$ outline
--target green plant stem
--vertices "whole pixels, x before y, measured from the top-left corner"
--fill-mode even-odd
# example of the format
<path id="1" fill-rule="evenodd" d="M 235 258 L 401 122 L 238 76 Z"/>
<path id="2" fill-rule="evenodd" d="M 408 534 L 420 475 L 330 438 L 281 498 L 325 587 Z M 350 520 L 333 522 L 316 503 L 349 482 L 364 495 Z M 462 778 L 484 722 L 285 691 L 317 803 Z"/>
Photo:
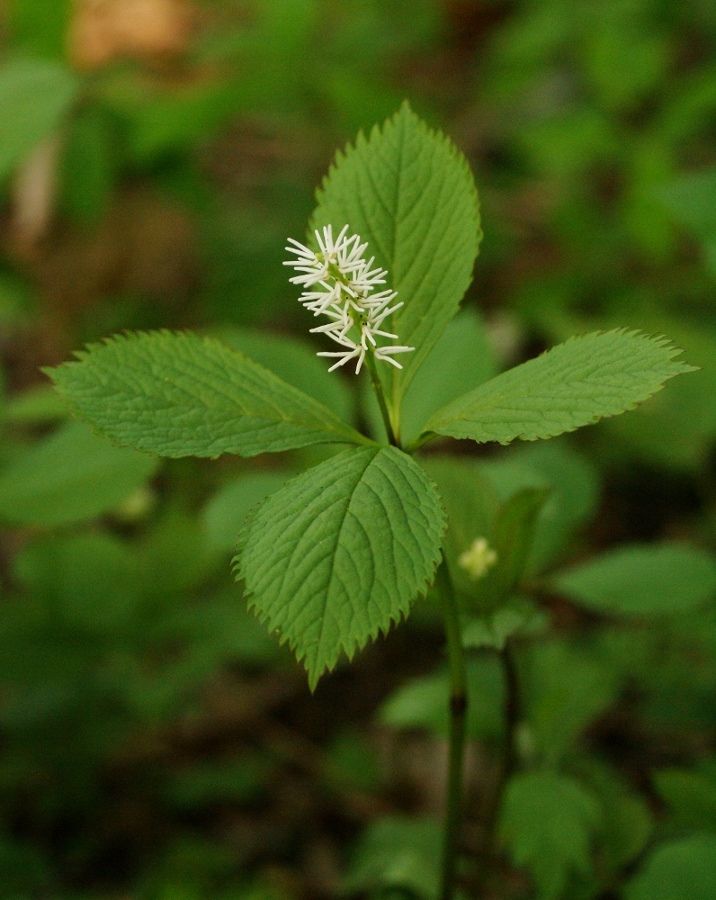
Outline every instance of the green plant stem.
<path id="1" fill-rule="evenodd" d="M 505 696 L 503 709 L 505 730 L 502 763 L 495 790 L 485 816 L 485 836 L 483 848 L 485 862 L 480 881 L 480 893 L 484 892 L 486 878 L 494 862 L 497 846 L 497 829 L 503 796 L 509 782 L 519 767 L 519 757 L 517 743 L 517 730 L 522 717 L 521 695 L 517 668 L 512 647 L 508 641 L 498 655 L 502 666 L 505 682 Z"/>
<path id="2" fill-rule="evenodd" d="M 388 439 L 393 446 L 400 447 L 400 437 L 393 425 L 378 372 L 375 363 L 375 359 L 370 351 L 366 353 L 366 365 L 370 374 L 372 384 L 381 412 Z"/>
<path id="3" fill-rule="evenodd" d="M 458 608 L 446 561 L 444 557 L 436 576 L 436 583 L 440 592 L 445 623 L 449 663 L 450 685 L 449 763 L 441 879 L 439 900 L 450 900 L 453 896 L 458 849 L 457 844 L 462 815 L 463 797 L 463 772 L 467 708 L 468 704 L 466 667 Z"/>

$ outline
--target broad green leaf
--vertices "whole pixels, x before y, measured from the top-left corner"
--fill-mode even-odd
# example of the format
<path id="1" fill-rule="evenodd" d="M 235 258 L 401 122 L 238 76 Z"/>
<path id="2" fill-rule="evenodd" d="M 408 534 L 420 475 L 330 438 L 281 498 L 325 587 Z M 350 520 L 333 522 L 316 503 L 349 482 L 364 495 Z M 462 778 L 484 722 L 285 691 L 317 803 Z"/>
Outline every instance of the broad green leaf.
<path id="1" fill-rule="evenodd" d="M 343 650 L 351 659 L 355 651 L 409 613 L 412 602 L 426 590 L 440 558 L 440 546 L 446 520 L 435 488 L 415 461 L 394 447 L 374 447 L 346 451 L 297 477 L 266 500 L 250 518 L 237 561 L 239 577 L 244 578 L 251 605 L 272 632 L 277 629 L 306 667 L 312 690 L 323 672 L 333 669 Z"/>
<path id="2" fill-rule="evenodd" d="M 575 337 L 537 357 L 500 375 L 445 407 L 433 416 L 426 426 L 426 433 L 435 433 L 482 442 L 495 441 L 506 444 L 516 439 L 533 440 L 548 438 L 596 422 L 601 418 L 620 414 L 656 393 L 670 377 L 693 370 L 692 366 L 672 360 L 680 352 L 665 339 L 621 330 Z"/>
<path id="3" fill-rule="evenodd" d="M 217 342 L 188 333 L 173 333 L 164 331 L 116 336 L 77 354 L 78 359 L 48 371 L 75 413 L 118 443 L 167 457 L 197 456 L 215 458 L 226 452 L 250 457 L 263 452 L 276 452 L 321 443 L 369 443 L 331 411 L 238 352 Z"/>
<path id="4" fill-rule="evenodd" d="M 282 335 L 236 328 L 223 328 L 215 335 L 224 343 L 268 369 L 280 378 L 322 403 L 344 420 L 351 421 L 353 413 L 353 400 L 344 379 L 328 372 L 325 363 L 317 356 L 314 348 L 301 341 Z"/>
<path id="5" fill-rule="evenodd" d="M 281 488 L 289 478 L 289 473 L 278 471 L 266 471 L 246 473 L 224 484 L 211 499 L 202 512 L 202 522 L 206 536 L 207 548 L 214 553 L 227 553 L 235 549 L 241 528 L 250 510 L 268 496 Z"/>
<path id="6" fill-rule="evenodd" d="M 625 900 L 712 900 L 716 895 L 716 834 L 709 833 L 696 835 L 657 847 L 637 874 L 629 883 L 624 893 Z"/>
<path id="7" fill-rule="evenodd" d="M 349 894 L 371 892 L 369 896 L 408 896 L 428 900 L 433 900 L 437 897 L 440 874 L 441 826 L 439 822 L 427 819 L 387 818 L 378 821 L 371 825 L 358 844 L 352 864 L 342 886 L 342 894 Z"/>
<path id="8" fill-rule="evenodd" d="M 444 737 L 448 737 L 450 725 L 449 714 L 450 679 L 447 670 L 441 670 L 430 675 L 412 679 L 396 690 L 380 708 L 379 717 L 380 723 L 396 729 L 423 729 Z M 468 702 L 466 727 L 468 736 L 473 739 L 493 741 L 502 738 L 505 687 L 503 673 L 498 659 L 493 653 L 468 657 L 466 665 L 467 672 Z"/>
<path id="9" fill-rule="evenodd" d="M 18 58 L 5 63 L 0 69 L 0 150 L 0 185 L 10 175 L 14 167 L 20 162 L 48 135 L 57 127 L 76 96 L 78 85 L 76 77 L 60 64 L 42 60 Z"/>
<path id="10" fill-rule="evenodd" d="M 401 355 L 402 371 L 385 365 L 384 381 L 394 406 L 398 406 L 404 391 L 456 312 L 469 283 L 481 236 L 477 196 L 472 176 L 465 159 L 444 135 L 431 131 L 406 104 L 380 128 L 375 126 L 368 139 L 360 132 L 354 145 L 339 153 L 318 193 L 318 205 L 312 224 L 315 228 L 331 223 L 336 231 L 347 225 L 369 245 L 369 255 L 389 271 L 388 282 L 404 305 L 391 319 L 389 330 L 398 334 L 401 344 L 416 347 L 414 352 Z"/>
<path id="11" fill-rule="evenodd" d="M 709 554 L 690 545 L 664 543 L 655 545 L 634 545 L 613 550 L 583 564 L 557 574 L 551 582 L 554 587 L 581 605 L 599 612 L 624 615 L 677 615 L 694 609 L 716 596 L 716 560 Z"/>
<path id="12" fill-rule="evenodd" d="M 142 453 L 115 446 L 80 423 L 72 422 L 63 426 L 49 437 L 43 439 L 0 474 L 0 517 L 10 523 L 49 526 L 65 525 L 93 518 L 114 509 L 145 483 L 155 472 L 158 464 L 156 460 Z"/>
<path id="13" fill-rule="evenodd" d="M 524 681 L 525 704 L 536 756 L 549 765 L 555 765 L 572 750 L 574 744 L 595 719 L 606 711 L 615 700 L 617 679 L 614 673 L 587 653 L 562 641 L 554 640 L 533 645 L 526 654 Z"/>
<path id="14" fill-rule="evenodd" d="M 562 894 L 572 874 L 587 874 L 591 868 L 589 851 L 591 839 L 599 823 L 600 809 L 597 800 L 578 783 L 572 779 L 555 774 L 544 772 L 522 774 L 513 778 L 507 787 L 500 815 L 499 832 L 501 841 L 508 849 L 515 864 L 529 869 L 537 887 L 540 900 L 552 900 Z"/>
<path id="15" fill-rule="evenodd" d="M 697 771 L 686 769 L 665 769 L 654 774 L 654 781 L 658 792 L 670 809 L 670 824 L 682 829 L 691 831 L 700 830 L 711 830 L 716 832 L 716 767 L 712 762 L 711 771 Z"/>

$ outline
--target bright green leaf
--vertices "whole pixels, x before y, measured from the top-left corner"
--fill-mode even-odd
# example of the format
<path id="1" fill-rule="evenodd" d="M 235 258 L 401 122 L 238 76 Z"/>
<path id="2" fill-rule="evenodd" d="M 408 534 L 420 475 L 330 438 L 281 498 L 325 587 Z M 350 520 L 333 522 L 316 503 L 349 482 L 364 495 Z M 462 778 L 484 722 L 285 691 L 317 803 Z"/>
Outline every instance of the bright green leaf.
<path id="1" fill-rule="evenodd" d="M 313 228 L 330 223 L 337 232 L 346 224 L 369 245 L 369 254 L 389 272 L 388 283 L 405 305 L 391 317 L 389 330 L 398 334 L 401 344 L 416 347 L 414 352 L 401 355 L 402 371 L 385 366 L 384 378 L 394 405 L 398 405 L 403 393 L 456 312 L 469 283 L 481 236 L 477 195 L 467 161 L 446 137 L 429 129 L 406 104 L 380 128 L 374 127 L 368 139 L 360 132 L 355 144 L 338 155 L 318 194 L 318 207 L 314 215 Z"/>
<path id="2" fill-rule="evenodd" d="M 48 372 L 75 412 L 118 443 L 169 457 L 195 456 L 216 458 L 225 452 L 248 456 L 331 442 L 364 443 L 368 441 L 328 409 L 241 354 L 213 340 L 186 333 L 163 332 L 120 335 L 78 353 L 78 361 L 68 362 Z"/>
<path id="3" fill-rule="evenodd" d="M 534 878 L 541 900 L 551 900 L 560 896 L 564 890 L 571 874 L 587 874 L 591 867 L 589 852 L 591 838 L 599 824 L 600 810 L 596 799 L 578 783 L 569 778 L 546 772 L 520 774 L 510 781 L 503 802 L 499 826 L 500 840 L 507 846 L 516 865 L 526 867 Z"/>
<path id="4" fill-rule="evenodd" d="M 628 884 L 624 895 L 627 900 L 712 900 L 716 895 L 716 834 L 700 834 L 658 847 L 647 860 L 644 866 Z"/>
<path id="5" fill-rule="evenodd" d="M 426 431 L 481 442 L 496 441 L 505 444 L 517 439 L 532 440 L 547 438 L 596 422 L 601 418 L 620 414 L 656 393 L 668 379 L 680 373 L 692 371 L 694 367 L 672 360 L 680 351 L 663 338 L 654 338 L 634 332 L 616 330 L 575 337 L 545 353 L 500 375 L 445 407 L 433 416 L 426 426 Z"/>
<path id="6" fill-rule="evenodd" d="M 146 482 L 156 471 L 157 461 L 147 455 L 113 445 L 105 439 L 93 434 L 86 426 L 73 422 L 64 426 L 47 438 L 43 439 L 0 474 L 0 517 L 11 523 L 50 526 L 65 525 L 89 519 L 112 510 Z"/>
<path id="7" fill-rule="evenodd" d="M 0 120 L 2 124 L 0 131 L 0 184 L 10 175 L 14 167 L 20 162 L 48 135 L 57 127 L 76 96 L 78 81 L 64 66 L 44 60 L 19 58 L 5 63 L 0 69 Z"/>
<path id="8" fill-rule="evenodd" d="M 675 615 L 695 609 L 716 595 L 716 561 L 710 554 L 688 545 L 663 543 L 655 545 L 632 545 L 613 550 L 583 564 L 558 574 L 552 580 L 553 586 L 579 604 L 595 611 L 623 615 Z"/>
<path id="9" fill-rule="evenodd" d="M 292 480 L 270 498 L 250 517 L 240 554 L 236 561 L 252 605 L 271 631 L 278 630 L 307 668 L 312 689 L 323 672 L 333 668 L 343 650 L 351 659 L 355 651 L 409 613 L 412 602 L 427 588 L 439 560 L 445 517 L 435 488 L 415 461 L 394 447 L 374 447 L 344 452 Z"/>

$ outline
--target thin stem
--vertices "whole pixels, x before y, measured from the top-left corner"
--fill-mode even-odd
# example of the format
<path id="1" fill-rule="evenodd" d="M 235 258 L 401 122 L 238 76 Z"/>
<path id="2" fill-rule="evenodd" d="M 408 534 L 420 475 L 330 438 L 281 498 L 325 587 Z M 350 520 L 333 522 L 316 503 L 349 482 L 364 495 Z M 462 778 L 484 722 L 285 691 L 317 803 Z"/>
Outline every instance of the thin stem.
<path id="1" fill-rule="evenodd" d="M 504 718 L 505 731 L 502 763 L 499 776 L 492 799 L 485 816 L 485 828 L 484 851 L 485 864 L 483 868 L 480 887 L 484 889 L 484 883 L 490 867 L 494 860 L 496 848 L 496 834 L 500 810 L 505 790 L 511 778 L 519 768 L 519 757 L 517 743 L 517 732 L 522 716 L 521 695 L 517 668 L 512 647 L 508 641 L 498 655 L 502 667 L 505 681 Z"/>
<path id="2" fill-rule="evenodd" d="M 365 358 L 367 367 L 370 374 L 372 384 L 381 412 L 388 439 L 393 446 L 400 447 L 400 442 L 399 437 L 394 430 L 382 385 L 380 380 L 372 353 L 368 351 Z"/>
<path id="3" fill-rule="evenodd" d="M 444 557 L 436 576 L 436 582 L 441 596 L 446 632 L 450 679 L 449 765 L 440 893 L 439 900 L 451 900 L 453 895 L 457 857 L 457 843 L 462 815 L 463 797 L 463 772 L 467 707 L 468 703 L 466 669 L 457 602 L 445 559 Z"/>

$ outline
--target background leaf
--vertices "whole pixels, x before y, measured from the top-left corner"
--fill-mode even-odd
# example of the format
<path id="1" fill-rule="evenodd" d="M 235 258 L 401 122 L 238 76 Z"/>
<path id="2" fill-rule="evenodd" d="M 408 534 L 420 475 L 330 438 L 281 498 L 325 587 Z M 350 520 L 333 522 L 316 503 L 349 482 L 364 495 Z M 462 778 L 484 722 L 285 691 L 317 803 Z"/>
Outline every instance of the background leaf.
<path id="1" fill-rule="evenodd" d="M 187 333 L 153 332 L 117 336 L 77 354 L 78 361 L 63 364 L 48 372 L 76 413 L 119 443 L 168 457 L 201 456 L 216 458 L 225 452 L 248 456 L 328 442 L 367 443 L 365 439 L 331 411 L 244 356 L 212 340 Z"/>
<path id="2" fill-rule="evenodd" d="M 145 483 L 157 471 L 158 461 L 148 455 L 115 446 L 106 439 L 94 434 L 84 425 L 72 421 L 39 443 L 0 473 L 0 518 L 10 523 L 49 526 L 67 525 L 93 518 L 114 509 Z"/>
<path id="3" fill-rule="evenodd" d="M 625 900 L 702 900 L 711 900 L 716 894 L 716 834 L 700 834 L 658 847 L 650 856 L 641 870 L 629 883 L 625 892 Z"/>
<path id="4" fill-rule="evenodd" d="M 508 848 L 515 863 L 528 868 L 537 886 L 539 897 L 549 900 L 562 895 L 571 873 L 587 873 L 590 869 L 589 849 L 590 839 L 599 822 L 600 812 L 597 800 L 578 783 L 572 779 L 552 773 L 543 772 L 521 774 L 512 779 L 507 788 L 500 816 L 499 831 L 501 840 Z"/>
<path id="5" fill-rule="evenodd" d="M 479 442 L 496 441 L 505 444 L 517 439 L 532 440 L 548 438 L 595 422 L 601 418 L 620 414 L 646 399 L 662 388 L 665 381 L 678 374 L 694 370 L 692 366 L 671 360 L 680 352 L 665 340 L 622 330 L 575 337 L 537 357 L 500 375 L 450 404 L 434 415 L 426 425 L 426 430 L 458 438 L 468 438 Z"/>
<path id="6" fill-rule="evenodd" d="M 56 128 L 71 105 L 76 95 L 78 84 L 76 77 L 64 66 L 47 60 L 18 58 L 7 62 L 0 69 L 0 120 L 3 124 L 0 133 L 0 183 L 4 182 L 16 165 L 20 162 L 48 135 Z"/>
<path id="7" fill-rule="evenodd" d="M 586 651 L 560 640 L 553 639 L 529 647 L 526 654 L 523 680 L 528 721 L 533 745 L 532 754 L 547 765 L 556 765 L 572 751 L 575 743 L 596 718 L 605 712 L 615 700 L 618 683 L 615 673 Z"/>
<path id="8" fill-rule="evenodd" d="M 278 630 L 308 669 L 310 686 L 314 688 L 322 672 L 334 668 L 342 650 L 351 658 L 356 650 L 409 612 L 411 603 L 426 589 L 440 557 L 440 543 L 446 522 L 439 498 L 427 476 L 412 459 L 393 447 L 376 447 L 344 452 L 292 480 L 260 506 L 248 522 L 243 549 L 237 562 L 253 606 L 271 631 Z"/>
<path id="9" fill-rule="evenodd" d="M 662 543 L 655 545 L 634 545 L 616 549 L 556 575 L 551 582 L 554 587 L 581 605 L 599 612 L 622 615 L 674 615 L 695 609 L 716 595 L 716 560 L 708 553 L 689 545 Z"/>
<path id="10" fill-rule="evenodd" d="M 315 228 L 331 223 L 339 231 L 346 223 L 369 244 L 369 256 L 375 256 L 377 264 L 389 270 L 388 285 L 398 292 L 398 300 L 405 304 L 391 319 L 390 330 L 398 334 L 401 344 L 416 347 L 415 352 L 401 356 L 402 371 L 390 367 L 384 378 L 395 406 L 399 405 L 402 394 L 455 313 L 470 282 L 473 265 L 481 237 L 477 194 L 469 167 L 461 154 L 444 135 L 432 131 L 412 111 L 407 103 L 380 128 L 374 127 L 368 139 L 360 132 L 355 144 L 338 155 L 318 193 L 318 206 L 311 226 Z"/>
<path id="11" fill-rule="evenodd" d="M 202 522 L 206 536 L 207 549 L 215 553 L 227 553 L 235 549 L 241 528 L 250 510 L 268 496 L 281 488 L 289 478 L 289 473 L 278 471 L 247 473 L 224 484 L 209 501 L 202 512 Z"/>
<path id="12" fill-rule="evenodd" d="M 350 870 L 343 883 L 343 893 L 349 893 L 391 889 L 398 892 L 397 896 L 405 896 L 404 892 L 424 900 L 432 900 L 437 897 L 440 872 L 441 826 L 437 821 L 425 819 L 390 818 L 377 821 L 370 826 L 358 845 Z"/>

